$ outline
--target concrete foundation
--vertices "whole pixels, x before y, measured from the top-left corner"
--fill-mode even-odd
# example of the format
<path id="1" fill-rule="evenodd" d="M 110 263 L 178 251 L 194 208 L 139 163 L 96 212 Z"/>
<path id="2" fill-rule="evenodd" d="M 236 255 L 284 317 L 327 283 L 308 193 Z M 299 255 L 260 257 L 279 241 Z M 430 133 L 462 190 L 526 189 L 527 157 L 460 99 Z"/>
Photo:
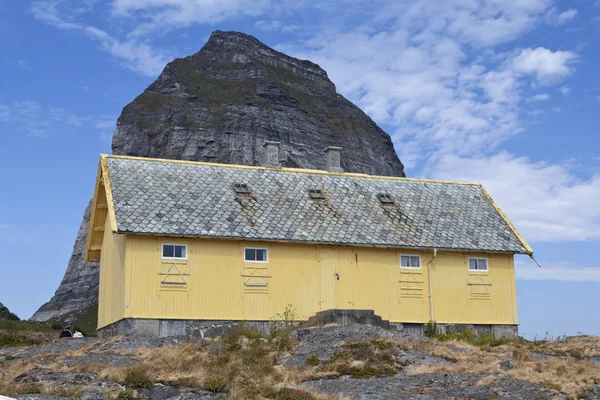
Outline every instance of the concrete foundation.
<path id="1" fill-rule="evenodd" d="M 98 335 L 103 338 L 115 336 L 147 336 L 160 337 L 181 336 L 198 337 L 202 338 L 220 336 L 232 329 L 242 324 L 251 326 L 267 334 L 273 321 L 235 321 L 150 319 L 138 319 L 126 318 L 98 330 Z M 398 330 L 414 336 L 423 336 L 426 324 L 414 323 L 391 323 L 374 314 L 373 310 L 327 310 L 316 314 L 304 323 L 309 326 L 321 326 L 329 324 L 335 324 L 344 326 L 351 325 L 369 325 L 376 326 L 386 329 Z M 451 324 L 436 324 L 440 333 L 454 332 L 459 333 L 470 329 L 478 336 L 488 335 L 495 338 L 514 338 L 518 336 L 518 325 Z"/>
<path id="2" fill-rule="evenodd" d="M 230 321 L 200 320 L 182 320 L 160 319 L 139 319 L 127 318 L 109 325 L 98 330 L 99 337 L 104 338 L 115 336 L 142 336 L 165 337 L 179 336 L 200 337 L 202 338 L 220 336 L 232 329 L 242 324 L 254 327 L 266 334 L 269 330 L 272 321 Z"/>

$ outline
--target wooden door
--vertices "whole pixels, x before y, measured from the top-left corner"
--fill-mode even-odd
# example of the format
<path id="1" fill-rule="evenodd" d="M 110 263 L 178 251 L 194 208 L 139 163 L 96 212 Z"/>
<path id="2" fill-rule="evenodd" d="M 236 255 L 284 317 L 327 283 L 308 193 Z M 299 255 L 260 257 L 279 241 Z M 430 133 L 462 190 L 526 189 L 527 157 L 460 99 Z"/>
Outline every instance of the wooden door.
<path id="1" fill-rule="evenodd" d="M 319 252 L 320 278 L 320 310 L 322 311 L 336 308 L 336 265 L 337 256 L 335 248 L 325 247 L 320 247 Z"/>

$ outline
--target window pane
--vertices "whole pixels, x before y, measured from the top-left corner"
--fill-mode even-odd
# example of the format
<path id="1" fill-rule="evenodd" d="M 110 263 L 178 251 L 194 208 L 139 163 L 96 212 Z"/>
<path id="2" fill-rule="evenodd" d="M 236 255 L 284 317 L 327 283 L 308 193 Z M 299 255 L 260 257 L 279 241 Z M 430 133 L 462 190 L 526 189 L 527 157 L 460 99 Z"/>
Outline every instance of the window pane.
<path id="1" fill-rule="evenodd" d="M 487 260 L 485 259 L 479 259 L 478 262 L 478 269 L 486 271 L 488 268 L 487 264 Z"/>
<path id="2" fill-rule="evenodd" d="M 420 259 L 418 256 L 411 256 L 411 267 L 415 268 L 419 268 L 420 267 L 419 263 Z"/>
<path id="3" fill-rule="evenodd" d="M 174 257 L 174 246 L 172 245 L 163 245 L 163 257 Z"/>
<path id="4" fill-rule="evenodd" d="M 264 249 L 257 249 L 256 252 L 256 261 L 266 261 L 266 250 Z"/>
<path id="5" fill-rule="evenodd" d="M 181 245 L 176 245 L 175 248 L 175 257 L 178 258 L 184 258 L 186 257 L 185 250 L 185 246 Z"/>
<path id="6" fill-rule="evenodd" d="M 245 248 L 245 260 L 248 261 L 256 261 L 256 249 L 247 248 L 246 250 Z"/>
<path id="7" fill-rule="evenodd" d="M 401 267 L 409 267 L 409 261 L 410 257 L 408 256 L 401 256 Z"/>
<path id="8" fill-rule="evenodd" d="M 475 259 L 469 259 L 469 269 L 472 270 L 477 270 L 477 260 Z"/>

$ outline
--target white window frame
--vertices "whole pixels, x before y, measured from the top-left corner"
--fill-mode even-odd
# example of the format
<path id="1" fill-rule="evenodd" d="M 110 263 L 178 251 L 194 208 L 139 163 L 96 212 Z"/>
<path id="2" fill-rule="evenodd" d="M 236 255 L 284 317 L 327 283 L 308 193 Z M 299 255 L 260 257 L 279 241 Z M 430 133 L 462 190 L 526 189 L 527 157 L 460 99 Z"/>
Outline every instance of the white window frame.
<path id="1" fill-rule="evenodd" d="M 268 263 L 269 256 L 268 253 L 268 249 L 266 248 L 249 247 L 245 247 L 244 250 L 244 262 L 249 263 Z M 249 250 L 247 249 L 256 250 L 265 250 L 266 259 L 263 261 L 251 260 L 247 260 L 246 257 L 246 250 Z"/>
<path id="2" fill-rule="evenodd" d="M 415 270 L 420 269 L 422 268 L 421 257 L 420 255 L 410 254 L 401 254 L 400 257 L 400 268 L 405 269 Z M 402 266 L 402 258 L 403 256 L 408 257 L 417 257 L 419 261 L 419 266 L 417 267 L 413 267 L 407 266 L 409 267 Z"/>
<path id="3" fill-rule="evenodd" d="M 187 260 L 188 254 L 188 248 L 187 244 L 175 243 L 162 243 L 161 248 L 161 255 L 162 259 L 177 260 Z M 183 246 L 185 249 L 185 257 L 164 257 L 164 247 L 165 245 L 174 246 Z M 175 251 L 174 249 L 174 253 L 175 255 Z"/>
<path id="4" fill-rule="evenodd" d="M 470 257 L 469 256 L 467 264 L 469 273 L 470 272 L 481 273 L 485 273 L 489 272 L 489 259 L 484 257 Z M 485 260 L 486 264 L 486 268 L 485 270 L 481 269 L 471 269 L 470 264 L 470 260 Z"/>

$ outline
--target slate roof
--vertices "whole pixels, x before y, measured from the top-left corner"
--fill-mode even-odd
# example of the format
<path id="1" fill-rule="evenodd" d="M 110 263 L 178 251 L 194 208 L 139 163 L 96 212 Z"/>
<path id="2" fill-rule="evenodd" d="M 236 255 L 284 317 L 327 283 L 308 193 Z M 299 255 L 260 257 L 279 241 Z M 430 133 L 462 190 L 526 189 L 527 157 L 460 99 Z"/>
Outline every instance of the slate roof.
<path id="1" fill-rule="evenodd" d="M 118 232 L 155 235 L 245 239 L 251 240 L 305 242 L 361 246 L 385 246 L 403 248 L 431 248 L 462 251 L 486 251 L 530 254 L 531 249 L 495 206 L 480 184 L 415 180 L 393 177 L 378 177 L 356 174 L 338 174 L 306 170 L 261 168 L 112 156 L 105 156 Z M 237 183 L 247 184 L 252 194 L 236 194 L 233 186 Z M 377 196 L 380 192 L 389 194 L 396 203 L 384 206 Z M 320 189 L 326 200 L 311 199 L 308 189 Z"/>

